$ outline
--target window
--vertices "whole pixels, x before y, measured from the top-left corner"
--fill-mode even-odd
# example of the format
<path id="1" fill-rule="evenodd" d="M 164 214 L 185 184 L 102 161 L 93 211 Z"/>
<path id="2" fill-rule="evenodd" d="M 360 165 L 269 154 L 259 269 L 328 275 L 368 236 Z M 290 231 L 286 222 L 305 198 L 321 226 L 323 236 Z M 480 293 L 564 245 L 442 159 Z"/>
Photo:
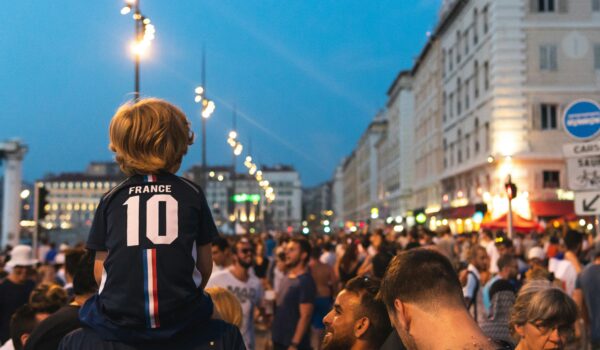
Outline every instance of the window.
<path id="1" fill-rule="evenodd" d="M 442 76 L 445 77 L 446 69 L 446 52 L 444 48 L 442 51 L 441 60 L 441 62 Z"/>
<path id="2" fill-rule="evenodd" d="M 477 153 L 478 155 L 480 146 L 479 143 L 479 122 L 478 118 L 475 118 L 474 127 L 474 151 L 476 155 Z"/>
<path id="3" fill-rule="evenodd" d="M 464 52 L 465 56 L 468 55 L 469 51 L 469 45 L 468 34 L 468 30 L 467 28 L 464 32 L 464 48 L 465 48 Z"/>
<path id="4" fill-rule="evenodd" d="M 594 67 L 596 70 L 600 70 L 600 44 L 596 44 L 594 47 Z M 600 0 L 598 0 L 599 1 L 600 3 Z"/>
<path id="5" fill-rule="evenodd" d="M 595 12 L 600 12 L 600 0 L 592 0 L 592 11 Z"/>
<path id="6" fill-rule="evenodd" d="M 483 31 L 485 35 L 487 33 L 489 28 L 488 23 L 488 5 L 487 5 L 483 8 L 482 12 L 483 20 Z"/>
<path id="7" fill-rule="evenodd" d="M 453 69 L 453 51 L 454 50 L 450 49 L 448 51 L 448 69 L 450 73 Z"/>
<path id="8" fill-rule="evenodd" d="M 470 157 L 470 134 L 466 134 L 465 137 L 465 145 L 466 149 L 465 150 L 465 155 L 467 161 Z"/>
<path id="9" fill-rule="evenodd" d="M 443 162 L 444 168 L 447 168 L 448 164 L 447 157 L 447 148 L 448 150 L 447 140 L 445 139 L 443 139 L 443 143 L 444 157 Z"/>
<path id="10" fill-rule="evenodd" d="M 461 100 L 462 96 L 462 87 L 461 80 L 459 77 L 457 80 L 457 104 L 456 106 L 457 110 L 457 115 L 458 117 L 461 113 L 462 109 L 462 104 Z"/>
<path id="11" fill-rule="evenodd" d="M 462 133 L 460 129 L 457 132 L 457 163 L 460 164 L 462 163 L 462 142 L 461 137 L 462 139 Z"/>
<path id="12" fill-rule="evenodd" d="M 554 12 L 555 10 L 555 0 L 537 0 L 537 12 Z"/>
<path id="13" fill-rule="evenodd" d="M 479 97 L 479 70 L 478 61 L 475 61 L 474 64 L 473 81 L 474 79 L 474 95 L 476 99 Z"/>
<path id="14" fill-rule="evenodd" d="M 460 63 L 461 59 L 460 51 L 461 49 L 461 35 L 460 31 L 457 31 L 456 34 L 456 59 L 457 63 Z"/>
<path id="15" fill-rule="evenodd" d="M 485 136 L 484 134 L 485 140 L 485 151 L 489 151 L 490 146 L 489 148 L 490 141 L 489 137 L 490 135 L 490 131 L 489 122 L 486 122 L 484 125 L 484 130 Z"/>
<path id="16" fill-rule="evenodd" d="M 454 143 L 451 143 L 450 146 L 450 166 L 453 166 L 454 164 Z"/>
<path id="17" fill-rule="evenodd" d="M 447 97 L 445 91 L 442 96 L 443 112 L 443 120 L 445 123 L 447 116 L 447 112 L 446 114 L 447 108 Z"/>
<path id="18" fill-rule="evenodd" d="M 465 82 L 465 93 L 464 91 L 465 97 L 465 110 L 468 110 L 470 105 L 469 95 L 470 95 L 469 85 L 469 81 L 468 78 Z"/>
<path id="19" fill-rule="evenodd" d="M 541 45 L 539 52 L 540 56 L 540 60 L 539 64 L 540 66 L 540 70 L 553 71 L 557 70 L 557 45 Z"/>
<path id="20" fill-rule="evenodd" d="M 451 118 L 453 117 L 454 99 L 454 94 L 452 93 L 450 93 L 449 98 L 449 117 Z"/>
<path id="21" fill-rule="evenodd" d="M 541 130 L 553 130 L 557 129 L 557 105 L 551 104 L 541 104 L 541 114 L 540 112 L 541 120 Z"/>
<path id="22" fill-rule="evenodd" d="M 559 171 L 549 171 L 545 170 L 547 171 L 543 171 L 543 188 L 558 188 L 560 187 L 560 183 L 559 176 L 560 175 Z"/>
<path id="23" fill-rule="evenodd" d="M 484 64 L 484 89 L 487 91 L 489 88 L 489 62 L 486 61 Z"/>
<path id="24" fill-rule="evenodd" d="M 473 43 L 475 46 L 478 42 L 478 10 L 479 9 L 475 8 L 473 14 Z"/>

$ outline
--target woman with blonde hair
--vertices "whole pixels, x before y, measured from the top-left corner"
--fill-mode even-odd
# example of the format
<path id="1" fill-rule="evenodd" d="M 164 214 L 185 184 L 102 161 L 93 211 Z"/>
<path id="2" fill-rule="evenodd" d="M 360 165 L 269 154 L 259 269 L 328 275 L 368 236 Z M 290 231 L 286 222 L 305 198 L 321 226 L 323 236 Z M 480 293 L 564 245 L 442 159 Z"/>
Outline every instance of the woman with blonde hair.
<path id="1" fill-rule="evenodd" d="M 519 293 L 514 305 L 510 320 L 510 328 L 518 340 L 517 350 L 564 349 L 567 343 L 572 340 L 574 333 L 574 325 L 577 318 L 577 307 L 574 301 L 560 289 L 553 286 L 549 281 L 533 280 L 525 285 Z"/>
<path id="2" fill-rule="evenodd" d="M 221 319 L 228 323 L 232 324 L 239 328 L 241 328 L 243 316 L 241 304 L 233 294 L 225 288 L 219 287 L 211 287 L 205 289 L 206 293 L 210 295 L 215 308 Z"/>

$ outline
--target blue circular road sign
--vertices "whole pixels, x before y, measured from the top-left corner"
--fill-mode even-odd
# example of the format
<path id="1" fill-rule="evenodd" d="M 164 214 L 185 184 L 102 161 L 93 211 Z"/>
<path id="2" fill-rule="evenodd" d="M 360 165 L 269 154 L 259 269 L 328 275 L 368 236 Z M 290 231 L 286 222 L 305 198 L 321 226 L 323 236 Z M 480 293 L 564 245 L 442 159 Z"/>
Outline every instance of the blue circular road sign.
<path id="1" fill-rule="evenodd" d="M 600 131 L 600 105 L 594 101 L 590 100 L 577 100 L 569 105 L 565 110 L 563 118 L 563 124 L 566 132 L 573 137 L 580 140 L 590 139 L 598 135 Z"/>

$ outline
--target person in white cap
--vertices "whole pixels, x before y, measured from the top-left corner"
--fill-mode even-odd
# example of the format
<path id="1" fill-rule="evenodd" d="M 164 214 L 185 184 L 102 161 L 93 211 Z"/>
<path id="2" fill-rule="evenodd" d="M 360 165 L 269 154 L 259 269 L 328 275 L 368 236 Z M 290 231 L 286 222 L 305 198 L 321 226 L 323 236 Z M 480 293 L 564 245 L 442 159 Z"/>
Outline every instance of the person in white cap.
<path id="1" fill-rule="evenodd" d="M 32 258 L 32 247 L 25 245 L 17 245 L 12 250 L 10 254 L 11 258 L 6 264 L 10 272 L 6 279 L 0 285 L 0 343 L 6 342 L 9 338 L 9 327 L 10 319 L 15 310 L 28 302 L 29 296 L 35 285 L 33 281 L 27 279 L 27 275 L 28 269 L 36 264 L 38 261 Z"/>

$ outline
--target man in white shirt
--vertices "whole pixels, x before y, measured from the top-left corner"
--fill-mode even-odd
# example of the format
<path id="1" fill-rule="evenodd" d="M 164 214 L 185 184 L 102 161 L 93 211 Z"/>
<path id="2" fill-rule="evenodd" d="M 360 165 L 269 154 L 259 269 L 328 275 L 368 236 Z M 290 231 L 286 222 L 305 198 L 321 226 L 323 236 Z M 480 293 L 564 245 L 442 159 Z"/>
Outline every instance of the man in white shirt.
<path id="1" fill-rule="evenodd" d="M 481 283 L 481 277 L 480 273 L 488 270 L 490 262 L 485 249 L 480 246 L 475 246 L 471 249 L 470 256 L 470 264 L 468 265 L 467 276 L 467 282 L 463 289 L 463 295 L 465 299 L 465 302 L 471 314 L 478 323 L 481 323 L 485 316 L 485 309 L 483 301 L 483 295 L 482 291 L 483 287 Z"/>
<path id="2" fill-rule="evenodd" d="M 490 261 L 489 269 L 490 273 L 494 274 L 498 273 L 497 261 L 500 255 L 496 246 L 494 236 L 492 232 L 488 230 L 483 230 L 480 235 L 480 242 L 481 246 L 485 248 Z"/>
<path id="3" fill-rule="evenodd" d="M 254 251 L 253 248 L 247 239 L 241 239 L 232 246 L 232 265 L 227 268 L 212 275 L 206 286 L 211 287 L 216 286 L 226 288 L 236 296 L 242 306 L 243 318 L 242 326 L 240 330 L 247 348 L 250 350 L 254 350 L 254 311 L 258 306 L 263 297 L 263 289 L 259 279 L 254 274 L 249 272 L 253 264 Z"/>

